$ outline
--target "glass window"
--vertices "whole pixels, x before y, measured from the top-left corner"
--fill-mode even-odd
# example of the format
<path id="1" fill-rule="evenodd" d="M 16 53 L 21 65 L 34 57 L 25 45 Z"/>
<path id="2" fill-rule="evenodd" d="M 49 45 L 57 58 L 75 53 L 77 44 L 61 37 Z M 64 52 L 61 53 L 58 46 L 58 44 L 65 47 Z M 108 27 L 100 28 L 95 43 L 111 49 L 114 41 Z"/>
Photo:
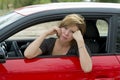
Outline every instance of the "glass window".
<path id="1" fill-rule="evenodd" d="M 107 36 L 108 32 L 108 23 L 104 20 L 99 20 L 101 19 L 97 20 L 96 26 L 97 26 L 100 36 Z"/>
<path id="2" fill-rule="evenodd" d="M 8 14 L 0 17 L 0 29 L 1 29 L 10 24 L 14 22 L 23 17 L 23 16 L 14 12 L 12 12 Z"/>

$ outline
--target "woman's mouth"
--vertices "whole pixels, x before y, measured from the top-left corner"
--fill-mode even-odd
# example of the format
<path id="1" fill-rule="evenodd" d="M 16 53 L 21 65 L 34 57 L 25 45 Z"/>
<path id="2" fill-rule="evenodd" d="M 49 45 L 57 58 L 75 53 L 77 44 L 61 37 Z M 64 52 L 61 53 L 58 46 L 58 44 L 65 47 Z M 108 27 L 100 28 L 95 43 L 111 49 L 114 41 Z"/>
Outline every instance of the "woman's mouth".
<path id="1" fill-rule="evenodd" d="M 65 36 L 63 36 L 64 39 L 69 39 Z"/>

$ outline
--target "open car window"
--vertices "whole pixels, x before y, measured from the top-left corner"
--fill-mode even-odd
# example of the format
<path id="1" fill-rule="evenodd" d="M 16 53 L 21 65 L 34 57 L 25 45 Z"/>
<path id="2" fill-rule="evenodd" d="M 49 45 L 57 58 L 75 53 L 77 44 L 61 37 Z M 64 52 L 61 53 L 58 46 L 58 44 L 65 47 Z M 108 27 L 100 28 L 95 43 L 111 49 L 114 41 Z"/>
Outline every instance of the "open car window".
<path id="1" fill-rule="evenodd" d="M 61 21 L 50 21 L 52 22 L 48 22 L 35 25 L 28 28 L 19 32 L 12 36 L 13 37 L 8 38 L 8 40 L 14 40 L 18 39 L 22 40 L 29 39 L 34 39 L 40 36 L 41 34 L 49 29 L 53 28 L 54 27 L 58 27 L 58 26 L 60 22 Z M 54 36 L 54 35 L 53 34 L 53 36 Z"/>
<path id="2" fill-rule="evenodd" d="M 34 39 L 39 36 L 45 31 L 46 31 L 51 28 L 54 27 L 58 27 L 58 26 L 60 22 L 61 21 L 50 21 L 52 22 L 48 22 L 35 25 L 28 28 L 24 30 L 19 32 L 12 36 L 13 37 L 8 38 L 8 40 L 13 40 L 16 39 L 14 40 L 19 39 Z M 101 37 L 109 35 L 108 34 L 108 23 L 104 20 L 98 19 L 96 22 L 96 26 L 98 30 L 99 34 Z"/>

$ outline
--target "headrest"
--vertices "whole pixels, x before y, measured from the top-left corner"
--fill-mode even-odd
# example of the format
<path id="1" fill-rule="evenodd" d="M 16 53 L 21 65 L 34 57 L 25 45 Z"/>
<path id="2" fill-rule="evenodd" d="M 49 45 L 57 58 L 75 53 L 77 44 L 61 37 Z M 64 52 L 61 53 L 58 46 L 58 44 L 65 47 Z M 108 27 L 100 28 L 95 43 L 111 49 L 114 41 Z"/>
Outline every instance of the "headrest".
<path id="1" fill-rule="evenodd" d="M 99 33 L 97 28 L 96 25 L 96 21 L 94 20 L 87 20 L 86 23 L 86 33 L 84 34 L 84 38 L 98 38 L 99 37 Z"/>

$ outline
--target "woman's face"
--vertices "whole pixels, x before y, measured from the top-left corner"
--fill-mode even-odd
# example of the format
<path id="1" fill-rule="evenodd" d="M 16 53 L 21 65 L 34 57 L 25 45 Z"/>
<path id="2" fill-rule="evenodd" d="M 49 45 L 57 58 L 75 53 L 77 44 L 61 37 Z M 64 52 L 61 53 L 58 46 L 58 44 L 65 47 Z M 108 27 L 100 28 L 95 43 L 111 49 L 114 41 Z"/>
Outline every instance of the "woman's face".
<path id="1" fill-rule="evenodd" d="M 60 40 L 64 41 L 65 42 L 71 42 L 73 39 L 73 33 L 77 31 L 78 30 L 79 30 L 77 26 L 68 26 L 66 27 L 62 27 L 61 30 Z"/>

